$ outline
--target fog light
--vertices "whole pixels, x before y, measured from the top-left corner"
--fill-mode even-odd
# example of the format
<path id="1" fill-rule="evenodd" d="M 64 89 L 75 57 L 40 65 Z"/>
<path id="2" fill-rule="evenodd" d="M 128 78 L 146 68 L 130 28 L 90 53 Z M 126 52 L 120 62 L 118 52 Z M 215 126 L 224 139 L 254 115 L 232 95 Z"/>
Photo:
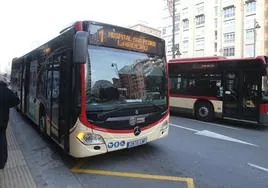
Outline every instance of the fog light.
<path id="1" fill-rule="evenodd" d="M 88 145 L 103 144 L 104 142 L 103 138 L 99 135 L 98 134 L 83 132 L 79 132 L 81 133 L 78 133 L 77 137 L 83 144 Z"/>

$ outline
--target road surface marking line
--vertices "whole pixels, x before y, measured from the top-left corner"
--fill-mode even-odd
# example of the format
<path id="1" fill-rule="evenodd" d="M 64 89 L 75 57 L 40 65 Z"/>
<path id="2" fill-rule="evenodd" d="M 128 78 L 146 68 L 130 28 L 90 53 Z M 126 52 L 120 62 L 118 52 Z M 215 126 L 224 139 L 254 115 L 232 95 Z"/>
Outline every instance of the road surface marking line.
<path id="1" fill-rule="evenodd" d="M 170 123 L 171 126 L 184 129 L 187 130 L 195 132 L 199 132 L 199 130 L 197 130 L 185 127 L 174 124 Z"/>
<path id="2" fill-rule="evenodd" d="M 249 163 L 247 164 L 250 166 L 256 168 L 260 170 L 268 172 L 268 169 L 260 166 Z"/>
<path id="3" fill-rule="evenodd" d="M 162 176 L 158 175 L 142 174 L 137 173 L 119 172 L 107 171 L 101 170 L 83 169 L 74 168 L 70 170 L 75 173 L 79 173 L 96 174 L 101 175 L 116 176 L 123 177 L 138 178 L 147 179 L 166 180 L 171 181 L 186 182 L 188 187 L 189 188 L 194 188 L 194 182 L 192 178 L 177 177 L 171 176 Z"/>
<path id="4" fill-rule="evenodd" d="M 242 129 L 234 127 L 230 127 L 225 125 L 222 125 L 214 123 L 206 122 L 193 119 L 184 118 L 180 117 L 181 119 L 190 120 L 191 121 L 200 123 L 210 125 L 221 127 L 231 129 L 238 130 L 242 130 Z"/>
<path id="5" fill-rule="evenodd" d="M 72 169 L 77 169 L 84 164 L 85 161 L 86 163 L 86 159 L 81 159 L 83 160 L 79 160 L 79 161 L 71 170 L 72 172 Z"/>
<path id="6" fill-rule="evenodd" d="M 229 127 L 227 126 L 214 123 L 205 122 L 197 120 L 195 120 L 191 119 L 191 121 L 199 122 L 200 123 L 210 125 L 221 127 L 231 129 L 237 130 L 241 130 L 243 129 L 233 127 Z"/>
<path id="7" fill-rule="evenodd" d="M 238 143 L 252 146 L 256 147 L 260 147 L 259 146 L 251 143 L 240 140 L 233 138 L 220 134 L 206 130 L 202 130 L 204 131 L 199 131 L 194 134 L 198 135 L 205 136 L 218 139 L 228 141 L 234 142 Z"/>
<path id="8" fill-rule="evenodd" d="M 221 134 L 206 130 L 202 130 L 202 131 L 197 130 L 185 127 L 170 123 L 171 126 L 184 129 L 187 130 L 195 132 L 194 134 L 202 136 L 204 136 L 208 137 L 222 140 L 229 141 L 242 144 L 248 145 L 256 147 L 258 147 L 260 146 L 247 142 L 237 139 L 226 136 Z"/>

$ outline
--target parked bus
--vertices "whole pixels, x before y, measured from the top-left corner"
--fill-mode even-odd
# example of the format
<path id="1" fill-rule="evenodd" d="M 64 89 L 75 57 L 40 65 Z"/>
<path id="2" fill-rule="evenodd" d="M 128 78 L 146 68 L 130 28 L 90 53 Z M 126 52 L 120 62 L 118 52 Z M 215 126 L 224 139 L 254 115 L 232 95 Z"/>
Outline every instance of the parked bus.
<path id="1" fill-rule="evenodd" d="M 62 31 L 57 37 L 19 58 L 14 58 L 12 62 L 11 87 L 21 100 L 18 110 L 32 120 L 39 128 L 41 133 L 55 141 L 64 151 L 77 158 L 97 155 L 116 150 L 138 146 L 167 136 L 169 128 L 168 87 L 167 65 L 165 55 L 165 42 L 161 39 L 144 33 L 121 27 L 90 21 L 79 21 Z"/>
<path id="2" fill-rule="evenodd" d="M 261 56 L 255 58 L 233 59 L 228 59 L 224 57 L 211 57 L 189 58 L 174 59 L 169 61 L 168 67 L 170 80 L 170 107 L 172 111 L 187 113 L 194 115 L 197 119 L 205 121 L 210 121 L 214 118 L 224 118 L 264 124 L 268 124 L 268 98 L 267 57 Z"/>

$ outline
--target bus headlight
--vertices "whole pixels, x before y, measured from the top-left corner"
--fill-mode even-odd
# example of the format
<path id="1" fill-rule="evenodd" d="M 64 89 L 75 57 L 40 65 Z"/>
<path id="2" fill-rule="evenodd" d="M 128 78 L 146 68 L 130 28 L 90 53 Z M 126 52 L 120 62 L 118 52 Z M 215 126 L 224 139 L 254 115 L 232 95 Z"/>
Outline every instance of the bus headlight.
<path id="1" fill-rule="evenodd" d="M 104 141 L 102 137 L 100 135 L 92 133 L 85 132 L 82 132 L 78 133 L 77 137 L 83 144 L 87 145 L 102 144 L 104 143 Z"/>
<path id="2" fill-rule="evenodd" d="M 165 130 L 168 129 L 169 123 L 166 119 L 162 124 L 161 126 L 161 130 Z"/>

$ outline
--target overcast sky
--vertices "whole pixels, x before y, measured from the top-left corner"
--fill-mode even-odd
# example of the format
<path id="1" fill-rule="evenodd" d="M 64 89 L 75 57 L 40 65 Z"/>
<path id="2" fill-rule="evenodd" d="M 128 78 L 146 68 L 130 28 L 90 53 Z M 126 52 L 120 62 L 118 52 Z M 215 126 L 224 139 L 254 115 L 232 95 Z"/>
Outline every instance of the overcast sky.
<path id="1" fill-rule="evenodd" d="M 12 61 L 12 57 L 18 57 L 24 54 L 46 42 L 56 36 L 61 29 L 73 22 L 79 20 L 91 20 L 104 22 L 122 26 L 126 26 L 133 25 L 142 21 L 147 22 L 150 26 L 159 27 L 161 23 L 162 14 L 161 15 L 165 0 L 76 0 L 72 1 L 64 0 L 47 0 L 43 1 L 37 0 L 2 0 L 0 3 L 0 22 L 1 26 L 0 33 L 0 48 L 1 52 L 0 71 L 3 71 L 7 64 Z"/>

